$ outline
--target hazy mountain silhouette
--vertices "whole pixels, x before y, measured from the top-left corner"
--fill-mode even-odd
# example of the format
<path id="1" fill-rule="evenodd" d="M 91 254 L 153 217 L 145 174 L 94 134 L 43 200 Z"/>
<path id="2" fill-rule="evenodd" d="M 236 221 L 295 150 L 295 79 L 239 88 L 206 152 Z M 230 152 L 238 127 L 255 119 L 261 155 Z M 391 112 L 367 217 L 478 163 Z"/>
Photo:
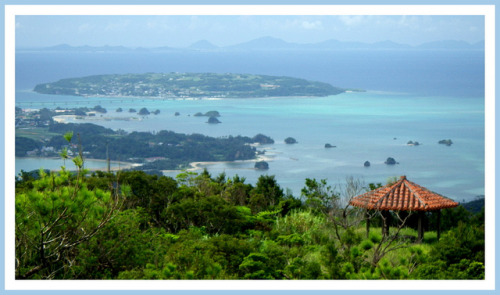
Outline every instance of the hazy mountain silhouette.
<path id="1" fill-rule="evenodd" d="M 257 50 L 261 51 L 268 50 L 402 50 L 406 49 L 419 50 L 479 50 L 484 49 L 484 40 L 473 44 L 464 41 L 450 40 L 437 41 L 424 43 L 416 46 L 394 42 L 390 40 L 372 43 L 354 42 L 349 42 L 332 39 L 316 43 L 305 44 L 288 42 L 278 38 L 266 36 L 245 42 L 223 47 L 217 46 L 206 40 L 201 40 L 196 42 L 185 48 L 178 48 L 166 46 L 151 48 L 140 47 L 136 48 L 132 48 L 121 46 L 71 46 L 67 44 L 62 44 L 50 47 L 23 49 L 19 50 L 26 50 L 49 51 L 59 52 L 63 51 L 68 52 L 124 52 L 131 51 L 142 52 L 153 51 L 151 52 L 194 50 L 207 50 L 214 51 L 221 50 L 226 51 Z"/>

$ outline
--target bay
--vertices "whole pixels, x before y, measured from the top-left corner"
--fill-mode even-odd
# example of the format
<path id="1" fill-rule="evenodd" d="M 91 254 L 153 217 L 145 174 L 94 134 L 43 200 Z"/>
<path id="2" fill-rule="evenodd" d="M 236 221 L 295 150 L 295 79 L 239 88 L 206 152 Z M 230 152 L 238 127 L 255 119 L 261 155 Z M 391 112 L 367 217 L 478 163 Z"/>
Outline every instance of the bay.
<path id="1" fill-rule="evenodd" d="M 264 171 L 253 170 L 253 162 L 221 163 L 204 165 L 213 176 L 224 172 L 229 178 L 237 174 L 247 178 L 248 183 L 254 183 L 261 174 L 274 175 L 283 188 L 289 188 L 294 195 L 299 195 L 306 178 L 327 179 L 330 185 L 341 186 L 346 177 L 352 176 L 365 182 L 384 183 L 391 177 L 405 175 L 412 181 L 456 200 L 470 199 L 484 193 L 484 104 L 480 98 L 428 97 L 373 92 L 357 93 L 353 92 L 321 98 L 304 98 L 300 97 L 282 98 L 203 100 L 157 100 L 153 99 L 89 98 L 84 103 L 89 106 L 98 104 L 109 110 L 104 116 L 85 120 L 71 120 L 67 122 L 90 122 L 117 130 L 153 132 L 167 130 L 188 134 L 197 133 L 217 137 L 242 135 L 251 136 L 261 133 L 271 136 L 276 144 L 261 146 L 270 160 L 270 170 Z M 59 99 L 64 99 L 64 107 L 82 106 L 82 97 L 64 97 L 26 93 L 17 93 L 21 105 L 24 95 L 39 102 L 30 107 L 38 108 L 52 104 Z M 118 107 L 124 109 L 145 107 L 151 110 L 160 109 L 159 115 L 140 116 L 126 112 L 116 113 Z M 192 116 L 198 112 L 205 112 L 216 109 L 221 115 L 221 124 L 206 124 L 207 118 Z M 388 157 L 394 157 L 399 164 L 392 166 L 383 164 Z M 284 144 L 284 138 L 291 136 L 299 142 L 293 145 Z M 439 139 L 453 139 L 453 145 L 449 146 L 438 144 Z M 420 146 L 407 146 L 409 140 L 419 142 Z M 136 119 L 130 122 L 119 119 L 128 116 Z M 364 161 L 370 161 L 371 167 L 363 167 Z M 323 146 L 327 143 L 337 147 L 328 149 Z M 175 177 L 176 172 L 170 172 L 165 175 Z"/>
<path id="2" fill-rule="evenodd" d="M 108 113 L 89 122 L 116 129 L 153 132 L 164 129 L 187 134 L 198 133 L 216 137 L 241 135 L 250 136 L 262 133 L 272 137 L 276 144 L 261 147 L 269 158 L 270 169 L 266 171 L 254 170 L 252 162 L 218 163 L 205 166 L 213 176 L 223 172 L 230 177 L 237 174 L 246 177 L 248 183 L 255 183 L 261 174 L 274 175 L 282 187 L 299 196 L 306 178 L 326 179 L 332 186 L 342 186 L 346 177 L 352 176 L 365 182 L 384 183 L 391 177 L 405 175 L 410 180 L 457 201 L 469 200 L 484 193 L 485 140 L 484 61 L 484 51 L 336 51 L 311 53 L 303 52 L 217 53 L 203 52 L 156 54 L 44 53 L 16 53 L 16 106 L 24 108 L 57 108 L 100 105 L 107 109 Z M 284 75 L 327 82 L 335 86 L 361 88 L 368 90 L 320 98 L 304 98 L 300 97 L 280 98 L 206 100 L 168 100 L 91 97 L 87 98 L 35 94 L 31 90 L 38 83 L 50 82 L 63 78 L 112 73 L 175 72 L 224 72 Z M 221 124 L 206 124 L 207 118 L 192 116 L 198 112 L 206 112 L 211 110 L 219 110 Z M 126 112 L 130 108 L 138 109 L 145 107 L 151 111 L 159 109 L 161 114 L 144 117 Z M 392 166 L 383 164 L 387 157 L 394 157 L 399 164 Z M 299 144 L 287 145 L 282 141 L 289 136 L 294 137 Z M 452 139 L 454 145 L 448 146 L 437 144 L 440 139 Z M 420 146 L 407 146 L 409 140 L 420 142 Z M 328 149 L 323 147 L 327 142 L 337 147 Z M 114 112 L 119 106 L 123 109 L 123 114 Z M 362 166 L 365 161 L 371 161 L 371 167 Z M 168 172 L 169 176 L 175 177 L 176 172 Z"/>

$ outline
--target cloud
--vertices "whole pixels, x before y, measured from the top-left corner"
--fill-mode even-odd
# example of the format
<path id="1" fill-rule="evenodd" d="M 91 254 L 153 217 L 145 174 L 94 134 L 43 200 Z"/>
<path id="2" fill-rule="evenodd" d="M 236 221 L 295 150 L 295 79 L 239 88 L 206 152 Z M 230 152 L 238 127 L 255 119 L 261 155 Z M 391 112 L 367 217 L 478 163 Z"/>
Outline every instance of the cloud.
<path id="1" fill-rule="evenodd" d="M 128 27 L 131 22 L 131 21 L 127 19 L 116 22 L 111 22 L 106 25 L 104 29 L 106 31 L 122 31 L 128 28 Z"/>
<path id="2" fill-rule="evenodd" d="M 81 33 L 86 33 L 92 30 L 95 26 L 91 24 L 87 23 L 85 23 L 78 26 L 78 32 Z"/>
<path id="3" fill-rule="evenodd" d="M 358 25 L 365 21 L 365 16 L 357 15 L 355 16 L 340 16 L 339 18 L 341 22 L 345 25 L 349 26 Z"/>
<path id="4" fill-rule="evenodd" d="M 323 27 L 322 22 L 318 20 L 319 21 L 310 22 L 312 21 L 302 21 L 301 27 L 308 30 L 319 29 L 323 29 Z"/>

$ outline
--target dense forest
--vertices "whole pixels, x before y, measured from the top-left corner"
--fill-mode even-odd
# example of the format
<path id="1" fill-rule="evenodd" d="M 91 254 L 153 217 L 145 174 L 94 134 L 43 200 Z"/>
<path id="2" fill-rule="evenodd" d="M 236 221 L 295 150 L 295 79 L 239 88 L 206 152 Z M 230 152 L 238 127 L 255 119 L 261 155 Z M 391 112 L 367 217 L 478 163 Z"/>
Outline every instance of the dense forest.
<path id="1" fill-rule="evenodd" d="M 437 240 L 435 215 L 429 212 L 425 216 L 426 233 L 422 243 L 416 243 L 416 221 L 411 214 L 402 220 L 399 212 L 391 212 L 392 218 L 382 218 L 377 212 L 367 215 L 366 211 L 348 205 L 348 201 L 355 195 L 380 186 L 382 184 L 363 184 L 354 178 L 347 178 L 344 185 L 331 187 L 326 180 L 306 179 L 300 196 L 294 196 L 282 189 L 274 176 L 262 175 L 255 184 L 247 184 L 244 178 L 237 176 L 230 178 L 223 174 L 214 176 L 205 171 L 201 173 L 183 172 L 175 178 L 147 174 L 142 171 L 123 171 L 114 173 L 96 172 L 90 173 L 82 169 L 84 162 L 81 154 L 71 158 L 78 171 L 22 173 L 16 179 L 16 240 L 16 279 L 273 279 L 280 280 L 303 279 L 485 279 L 484 239 L 484 208 L 470 211 L 461 206 L 441 211 L 441 238 Z M 389 234 L 380 231 L 384 222 L 390 222 Z M 367 216 L 372 220 L 368 234 L 365 225 Z M 74 140 L 69 133 L 64 140 Z"/>
<path id="2" fill-rule="evenodd" d="M 62 135 L 70 131 L 76 136 L 78 135 L 82 148 L 88 158 L 105 159 L 109 156 L 111 160 L 127 161 L 143 163 L 149 158 L 156 158 L 154 162 L 146 163 L 137 169 L 146 170 L 182 169 L 189 167 L 189 162 L 204 161 L 229 161 L 255 159 L 259 152 L 251 143 L 274 143 L 272 139 L 262 134 L 258 134 L 253 137 L 241 136 L 230 136 L 217 138 L 198 134 L 184 134 L 163 130 L 155 133 L 145 132 L 137 132 L 125 133 L 89 123 L 78 124 L 70 123 L 65 124 L 52 122 L 47 129 L 49 134 L 56 134 L 44 143 L 26 137 L 16 136 L 16 156 L 26 156 L 27 152 L 36 149 L 40 149 L 44 146 L 50 147 L 57 151 L 66 149 L 76 154 L 78 150 L 75 139 L 75 144 L 68 143 Z"/>

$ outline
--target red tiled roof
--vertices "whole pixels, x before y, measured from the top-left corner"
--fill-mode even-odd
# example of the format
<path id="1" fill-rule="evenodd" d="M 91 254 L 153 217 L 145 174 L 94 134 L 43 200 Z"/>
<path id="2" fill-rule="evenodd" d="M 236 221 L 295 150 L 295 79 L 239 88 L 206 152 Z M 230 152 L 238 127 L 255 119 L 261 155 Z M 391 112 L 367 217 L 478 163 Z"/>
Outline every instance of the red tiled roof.
<path id="1" fill-rule="evenodd" d="M 402 176 L 399 181 L 392 185 L 388 185 L 354 197 L 350 202 L 351 205 L 368 209 L 385 210 L 414 211 L 430 211 L 459 206 L 458 203 L 431 191 L 406 179 L 406 176 Z"/>

